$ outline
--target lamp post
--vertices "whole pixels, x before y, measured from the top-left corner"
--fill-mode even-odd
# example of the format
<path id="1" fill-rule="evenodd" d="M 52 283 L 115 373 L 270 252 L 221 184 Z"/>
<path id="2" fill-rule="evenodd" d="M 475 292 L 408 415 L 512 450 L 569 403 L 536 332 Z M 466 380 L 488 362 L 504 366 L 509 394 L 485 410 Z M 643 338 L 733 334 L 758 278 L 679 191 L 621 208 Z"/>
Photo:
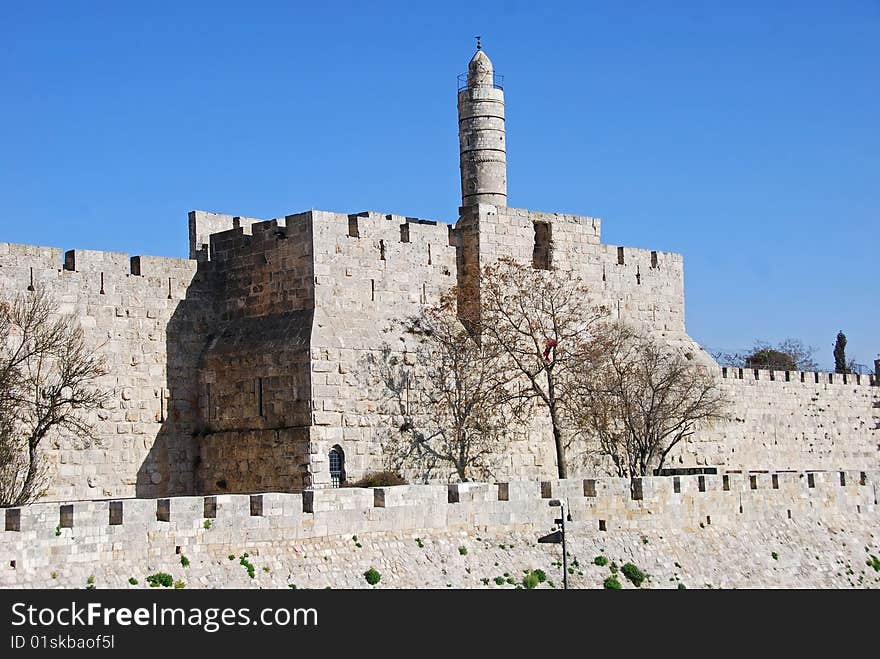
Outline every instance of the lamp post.
<path id="1" fill-rule="evenodd" d="M 564 589 L 568 589 L 568 575 L 567 552 L 565 526 L 566 517 L 565 502 L 559 499 L 551 499 L 548 504 L 552 507 L 560 507 L 560 518 L 555 520 L 555 523 L 560 524 L 561 532 L 561 539 L 563 558 L 563 581 Z"/>
<path id="2" fill-rule="evenodd" d="M 565 524 L 566 520 L 571 521 L 571 517 L 570 513 L 566 513 L 566 502 L 560 499 L 551 499 L 548 504 L 552 507 L 559 507 L 561 512 L 560 518 L 554 520 L 555 524 L 560 526 L 561 529 L 538 538 L 538 543 L 562 544 L 563 558 L 563 583 L 564 589 L 568 589 L 568 575 L 567 552 L 565 533 Z"/>

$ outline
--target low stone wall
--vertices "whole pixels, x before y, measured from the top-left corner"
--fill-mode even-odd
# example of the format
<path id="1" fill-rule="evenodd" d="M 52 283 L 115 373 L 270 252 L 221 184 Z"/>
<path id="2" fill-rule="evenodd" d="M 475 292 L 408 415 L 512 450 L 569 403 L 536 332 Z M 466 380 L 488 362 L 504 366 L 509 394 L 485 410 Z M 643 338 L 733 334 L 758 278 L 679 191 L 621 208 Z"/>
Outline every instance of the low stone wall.
<path id="1" fill-rule="evenodd" d="M 569 527 L 572 543 L 589 541 L 595 547 L 646 534 L 684 536 L 708 530 L 738 537 L 762 527 L 784 537 L 786 525 L 823 535 L 822 524 L 837 526 L 844 541 L 857 529 L 877 529 L 880 472 L 737 473 L 635 479 L 571 479 L 540 482 L 478 483 L 314 490 L 297 494 L 275 493 L 38 504 L 6 511 L 0 539 L 0 587 L 82 587 L 97 574 L 99 586 L 127 587 L 127 580 L 157 571 L 171 572 L 195 586 L 218 587 L 233 584 L 284 587 L 309 554 L 316 565 L 296 579 L 302 584 L 319 577 L 332 586 L 361 586 L 358 569 L 387 561 L 388 543 L 413 550 L 429 541 L 454 557 L 459 537 L 464 546 L 503 536 L 518 537 L 522 551 L 535 553 L 537 536 L 550 530 L 560 509 L 548 505 L 550 497 L 566 499 L 573 519 Z M 239 566 L 244 553 L 261 558 L 265 571 L 257 581 Z M 407 557 L 400 569 L 415 576 L 418 571 Z M 429 584 L 400 579 L 397 587 L 417 587 Z M 479 585 L 462 576 L 454 585 Z M 873 542 L 866 532 L 853 545 Z M 181 566 L 182 556 L 192 567 Z"/>

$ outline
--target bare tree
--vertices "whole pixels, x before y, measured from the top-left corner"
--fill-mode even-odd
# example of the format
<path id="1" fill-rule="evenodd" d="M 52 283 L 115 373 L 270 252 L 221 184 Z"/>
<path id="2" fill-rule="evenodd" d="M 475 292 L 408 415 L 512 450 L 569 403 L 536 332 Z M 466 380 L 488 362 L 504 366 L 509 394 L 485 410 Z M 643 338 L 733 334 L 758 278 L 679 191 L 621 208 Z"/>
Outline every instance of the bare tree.
<path id="1" fill-rule="evenodd" d="M 20 295 L 10 301 L 0 301 L 0 506 L 22 505 L 38 498 L 45 491 L 47 474 L 39 453 L 39 445 L 50 434 L 62 432 L 81 438 L 91 438 L 93 429 L 86 415 L 103 404 L 106 394 L 95 387 L 96 379 L 106 373 L 103 360 L 86 346 L 82 330 L 71 315 L 57 315 L 49 297 L 41 288 L 33 292 Z"/>
<path id="2" fill-rule="evenodd" d="M 703 366 L 688 359 L 670 346 L 640 334 L 630 326 L 617 322 L 609 325 L 596 340 L 604 346 L 596 351 L 604 360 L 584 375 L 582 394 L 577 400 L 576 420 L 581 431 L 598 440 L 600 452 L 610 457 L 619 476 L 645 476 L 662 467 L 670 451 L 684 439 L 693 435 L 699 426 L 725 418 L 728 403 L 715 377 Z"/>
<path id="3" fill-rule="evenodd" d="M 605 309 L 592 303 L 589 290 L 578 276 L 571 272 L 537 269 L 522 265 L 508 258 L 503 258 L 484 268 L 481 277 L 479 330 L 482 342 L 493 346 L 503 357 L 505 379 L 512 383 L 517 380 L 525 386 L 507 388 L 513 391 L 517 410 L 524 416 L 530 416 L 534 405 L 543 406 L 549 415 L 554 440 L 559 478 L 567 478 L 566 449 L 569 442 L 565 437 L 564 425 L 575 396 L 580 394 L 579 376 L 596 358 L 593 331 L 607 314 Z"/>
<path id="4" fill-rule="evenodd" d="M 498 353 L 490 344 L 476 342 L 457 318 L 456 307 L 457 290 L 453 289 L 435 306 L 425 308 L 421 314 L 403 322 L 403 330 L 417 340 L 417 349 L 407 353 L 396 351 L 386 345 L 380 353 L 370 355 L 370 369 L 384 386 L 392 428 L 383 449 L 393 469 L 413 468 L 419 470 L 423 480 L 427 480 L 435 470 L 444 466 L 453 468 L 461 481 L 489 477 L 491 472 L 490 457 L 500 451 L 507 435 L 500 410 L 506 397 Z"/>

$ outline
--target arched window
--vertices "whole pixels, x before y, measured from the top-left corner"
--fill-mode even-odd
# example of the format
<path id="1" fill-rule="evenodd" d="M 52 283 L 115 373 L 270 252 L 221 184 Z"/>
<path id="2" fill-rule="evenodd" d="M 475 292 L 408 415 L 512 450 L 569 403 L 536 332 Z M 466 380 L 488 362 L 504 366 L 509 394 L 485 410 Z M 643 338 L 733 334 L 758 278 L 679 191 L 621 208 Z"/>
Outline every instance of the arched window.
<path id="1" fill-rule="evenodd" d="M 339 445 L 335 445 L 329 452 L 329 466 L 331 482 L 332 487 L 340 487 L 345 481 L 344 454 L 343 450 Z"/>

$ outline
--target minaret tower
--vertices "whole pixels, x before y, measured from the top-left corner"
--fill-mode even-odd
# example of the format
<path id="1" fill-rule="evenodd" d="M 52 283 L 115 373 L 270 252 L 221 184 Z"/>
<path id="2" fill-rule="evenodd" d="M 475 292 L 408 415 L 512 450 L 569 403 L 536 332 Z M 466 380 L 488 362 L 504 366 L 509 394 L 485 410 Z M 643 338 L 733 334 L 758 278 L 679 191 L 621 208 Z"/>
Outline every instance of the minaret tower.
<path id="1" fill-rule="evenodd" d="M 470 62 L 466 76 L 459 76 L 458 104 L 462 208 L 484 203 L 507 207 L 507 189 L 504 97 L 500 77 L 494 75 L 492 62 L 481 48 L 480 37 L 477 37 L 477 50 Z"/>

